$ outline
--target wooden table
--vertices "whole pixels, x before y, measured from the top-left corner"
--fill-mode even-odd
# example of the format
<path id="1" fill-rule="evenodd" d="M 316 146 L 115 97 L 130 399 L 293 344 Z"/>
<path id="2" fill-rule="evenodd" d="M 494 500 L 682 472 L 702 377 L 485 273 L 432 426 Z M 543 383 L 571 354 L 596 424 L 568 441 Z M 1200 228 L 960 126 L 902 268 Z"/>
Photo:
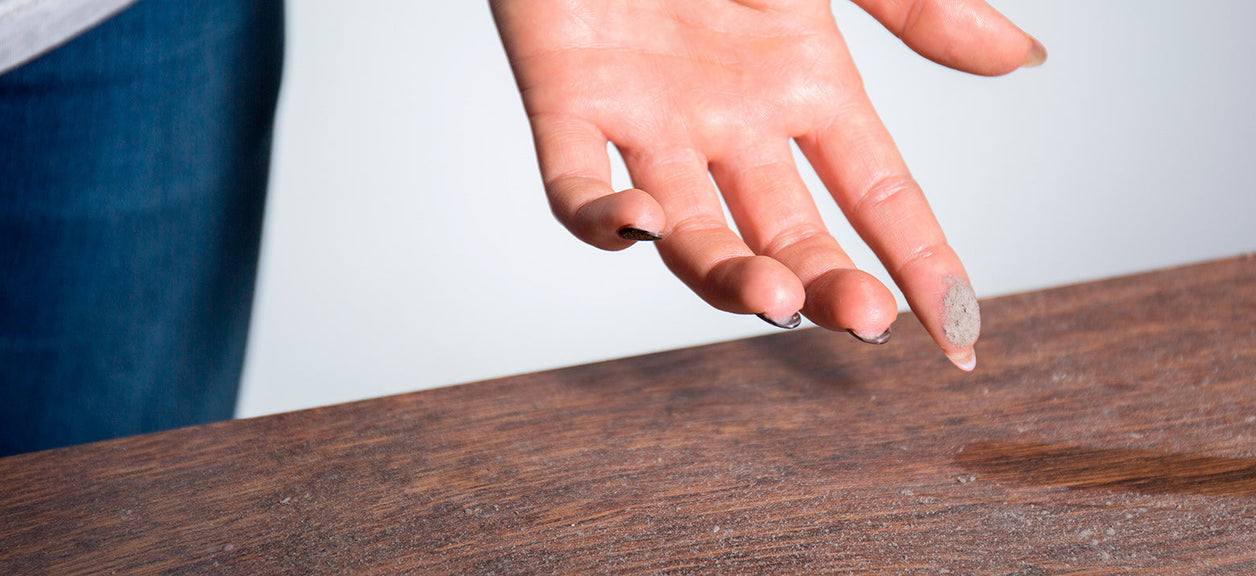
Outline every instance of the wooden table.
<path id="1" fill-rule="evenodd" d="M 873 348 L 842 335 L 813 329 L 279 415 L 0 459 L 0 574 L 403 574 L 1256 574 L 1256 259 L 1250 256 L 1118 279 L 984 301 L 978 372 L 969 375 L 951 368 L 910 315 L 900 316 L 891 345 Z"/>

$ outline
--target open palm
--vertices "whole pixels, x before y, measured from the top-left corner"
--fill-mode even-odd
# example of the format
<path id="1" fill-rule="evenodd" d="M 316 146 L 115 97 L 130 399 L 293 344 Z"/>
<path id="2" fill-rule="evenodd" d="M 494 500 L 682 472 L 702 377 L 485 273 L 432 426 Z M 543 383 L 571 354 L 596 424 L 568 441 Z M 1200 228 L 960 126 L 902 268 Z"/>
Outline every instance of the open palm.
<path id="1" fill-rule="evenodd" d="M 962 368 L 972 369 L 979 317 L 965 271 L 868 100 L 826 0 L 495 0 L 492 5 L 533 129 L 544 182 L 555 216 L 579 238 L 603 249 L 621 249 L 639 240 L 655 240 L 667 266 L 702 298 L 723 311 L 757 314 L 776 325 L 796 326 L 799 311 L 821 327 L 850 331 L 864 341 L 884 342 L 898 310 L 891 292 L 871 275 L 858 270 L 824 226 L 794 164 L 789 142 L 795 140 L 855 229 L 880 258 L 922 322 L 950 359 Z M 1039 44 L 979 0 L 865 0 L 859 3 L 921 54 L 950 66 L 981 74 L 1001 74 L 1046 57 Z M 611 188 L 607 141 L 617 145 L 636 188 L 617 192 Z M 738 237 L 725 222 L 719 198 L 721 192 L 742 236 Z"/>

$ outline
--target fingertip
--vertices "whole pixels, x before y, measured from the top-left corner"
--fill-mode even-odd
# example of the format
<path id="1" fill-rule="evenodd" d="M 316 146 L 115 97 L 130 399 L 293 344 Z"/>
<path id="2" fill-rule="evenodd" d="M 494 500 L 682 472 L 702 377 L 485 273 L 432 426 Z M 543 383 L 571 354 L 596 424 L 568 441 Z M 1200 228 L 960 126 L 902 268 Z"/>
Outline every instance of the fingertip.
<path id="1" fill-rule="evenodd" d="M 891 325 L 897 317 L 897 304 L 892 293 L 881 282 L 871 275 L 858 269 L 844 268 L 829 271 L 812 282 L 808 288 L 806 315 L 817 324 L 828 329 L 849 331 L 858 338 L 867 342 L 883 343 Z"/>
<path id="2" fill-rule="evenodd" d="M 643 190 L 631 188 L 616 193 L 611 196 L 615 204 L 614 211 L 614 219 L 618 221 L 616 232 L 621 238 L 637 241 L 656 241 L 662 239 L 666 223 L 665 212 L 657 200 Z"/>
<path id="3" fill-rule="evenodd" d="M 979 301 L 958 257 L 949 245 L 944 244 L 914 252 L 926 256 L 898 261 L 887 261 L 887 268 L 893 271 L 894 277 L 918 319 L 945 355 L 958 367 L 966 371 L 975 366 L 974 346 L 980 337 L 981 319 Z"/>
<path id="4" fill-rule="evenodd" d="M 806 297 L 801 281 L 784 265 L 766 256 L 745 256 L 732 258 L 716 266 L 708 277 L 708 301 L 717 307 L 730 312 L 756 314 L 768 321 L 779 326 L 796 325 L 792 317 L 803 308 Z"/>
<path id="5" fill-rule="evenodd" d="M 964 350 L 950 354 L 948 354 L 948 359 L 958 368 L 963 371 L 968 372 L 974 371 L 977 363 L 975 349 L 970 347 Z"/>
<path id="6" fill-rule="evenodd" d="M 1030 48 L 1020 68 L 1032 68 L 1042 65 L 1046 61 L 1048 56 L 1046 48 L 1040 41 L 1030 35 L 1029 37 L 1031 44 Z"/>
<path id="7" fill-rule="evenodd" d="M 771 318 L 789 318 L 792 325 L 798 325 L 792 319 L 804 306 L 806 297 L 804 287 L 795 274 L 777 260 L 764 256 L 752 256 L 744 259 L 744 273 L 746 280 L 741 290 L 746 308 L 757 313 L 761 313 Z"/>
<path id="8" fill-rule="evenodd" d="M 943 324 L 942 331 L 946 341 L 943 348 L 951 362 L 963 371 L 970 372 L 975 369 L 976 363 L 975 344 L 980 334 L 981 321 L 979 305 L 976 295 L 968 281 L 953 276 L 943 279 L 947 287 L 941 303 Z"/>
<path id="9" fill-rule="evenodd" d="M 960 350 L 971 349 L 979 337 L 981 324 L 980 309 L 976 294 L 967 280 L 951 276 L 944 278 L 946 290 L 941 302 L 943 329 L 946 341 L 953 347 Z"/>
<path id="10" fill-rule="evenodd" d="M 872 275 L 859 270 L 846 271 L 848 289 L 850 293 L 846 298 L 851 301 L 851 309 L 843 316 L 845 326 L 861 335 L 878 335 L 888 331 L 890 326 L 897 318 L 897 302 L 888 288 Z"/>
<path id="11" fill-rule="evenodd" d="M 854 0 L 897 35 L 916 52 L 933 61 L 958 70 L 985 76 L 1005 75 L 1023 66 L 1040 64 L 1045 58 L 1045 50 L 1038 50 L 1041 46 L 1015 24 L 983 0 L 958 0 L 947 2 L 883 2 L 876 0 Z"/>
<path id="12" fill-rule="evenodd" d="M 661 206 L 645 192 L 637 189 L 630 189 L 594 198 L 578 208 L 566 224 L 578 238 L 601 249 L 614 251 L 624 249 L 639 241 L 654 241 L 662 238 L 665 219 Z"/>

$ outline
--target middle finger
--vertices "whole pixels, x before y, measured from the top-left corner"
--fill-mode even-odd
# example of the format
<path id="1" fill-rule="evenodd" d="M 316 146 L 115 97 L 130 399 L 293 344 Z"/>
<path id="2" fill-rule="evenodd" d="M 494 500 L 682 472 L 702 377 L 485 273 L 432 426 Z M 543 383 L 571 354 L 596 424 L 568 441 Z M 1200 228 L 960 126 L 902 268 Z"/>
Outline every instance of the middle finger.
<path id="1" fill-rule="evenodd" d="M 744 240 L 754 252 L 781 262 L 798 276 L 805 288 L 806 300 L 803 313 L 817 325 L 834 330 L 848 330 L 864 341 L 881 343 L 888 339 L 890 325 L 897 316 L 897 305 L 891 292 L 872 275 L 859 270 L 825 227 L 812 197 L 798 173 L 787 140 L 746 150 L 711 163 L 711 173 L 722 192 Z"/>

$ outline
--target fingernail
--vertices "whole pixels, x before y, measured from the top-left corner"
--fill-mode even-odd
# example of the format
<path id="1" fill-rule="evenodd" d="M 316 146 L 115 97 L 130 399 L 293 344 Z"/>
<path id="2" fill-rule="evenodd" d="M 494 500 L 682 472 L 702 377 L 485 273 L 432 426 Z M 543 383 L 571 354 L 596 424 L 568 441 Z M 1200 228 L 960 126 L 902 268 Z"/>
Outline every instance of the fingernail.
<path id="1" fill-rule="evenodd" d="M 957 348 L 964 349 L 971 348 L 979 337 L 981 321 L 979 306 L 976 296 L 971 286 L 968 282 L 954 278 L 949 278 L 950 285 L 943 299 L 943 328 L 947 340 Z"/>
<path id="2" fill-rule="evenodd" d="M 648 231 L 629 226 L 627 226 L 619 229 L 618 234 L 623 239 L 635 241 L 656 241 L 663 238 L 662 234 Z"/>
<path id="3" fill-rule="evenodd" d="M 970 372 L 974 370 L 976 365 L 976 357 L 975 350 L 970 348 L 964 353 L 960 353 L 953 356 L 948 355 L 948 359 L 958 368 L 966 372 Z"/>
<path id="4" fill-rule="evenodd" d="M 759 318 L 774 326 L 785 329 L 792 329 L 798 327 L 801 322 L 801 314 L 796 312 L 789 318 L 783 321 L 776 320 L 771 318 L 765 314 L 756 314 Z"/>
<path id="5" fill-rule="evenodd" d="M 891 337 L 891 330 L 887 328 L 884 332 L 876 336 L 869 337 L 860 334 L 852 330 L 847 330 L 853 337 L 865 343 L 876 345 L 883 345 L 889 341 Z"/>
<path id="6" fill-rule="evenodd" d="M 1031 49 L 1025 60 L 1021 66 L 1023 68 L 1030 68 L 1042 65 L 1047 60 L 1047 52 L 1044 45 L 1036 39 L 1031 37 L 1032 43 Z"/>

